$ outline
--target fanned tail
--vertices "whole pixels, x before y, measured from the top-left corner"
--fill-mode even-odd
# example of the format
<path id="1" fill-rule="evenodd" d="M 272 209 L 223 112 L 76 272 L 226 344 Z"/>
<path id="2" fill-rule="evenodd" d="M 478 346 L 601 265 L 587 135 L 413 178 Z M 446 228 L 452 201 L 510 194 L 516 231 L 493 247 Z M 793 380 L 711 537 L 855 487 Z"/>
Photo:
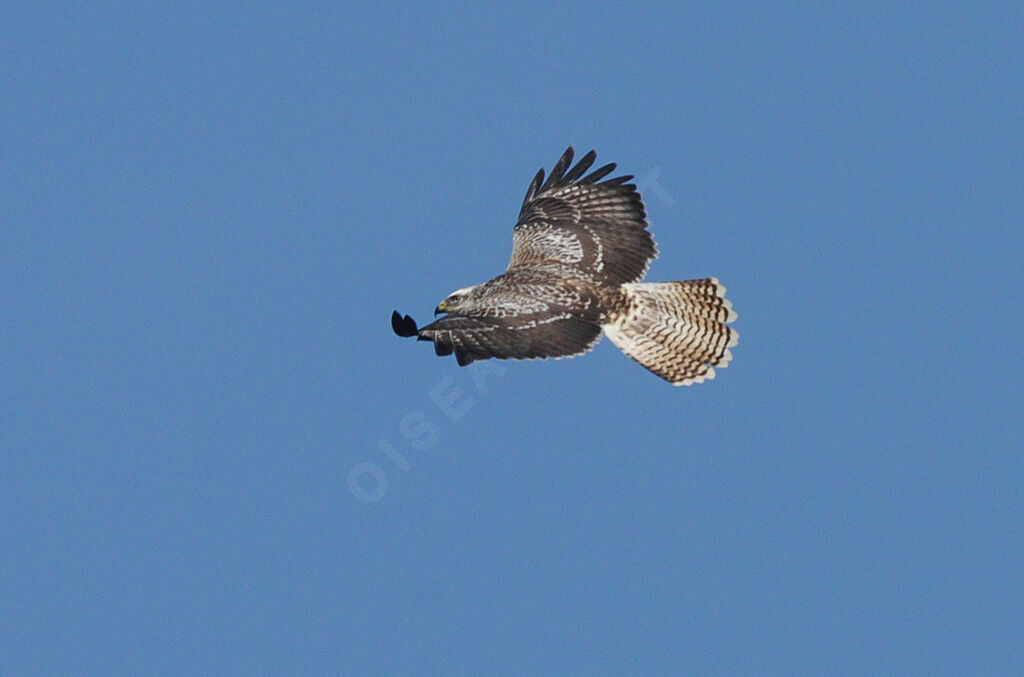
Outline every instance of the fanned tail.
<path id="1" fill-rule="evenodd" d="M 625 354 L 659 376 L 675 385 L 688 385 L 715 378 L 715 367 L 725 368 L 732 358 L 730 348 L 738 345 L 738 331 L 727 325 L 737 317 L 725 295 L 726 290 L 715 277 L 694 280 L 658 283 L 628 283 L 620 286 L 627 300 L 621 311 L 611 316 L 602 328 L 611 341 Z"/>

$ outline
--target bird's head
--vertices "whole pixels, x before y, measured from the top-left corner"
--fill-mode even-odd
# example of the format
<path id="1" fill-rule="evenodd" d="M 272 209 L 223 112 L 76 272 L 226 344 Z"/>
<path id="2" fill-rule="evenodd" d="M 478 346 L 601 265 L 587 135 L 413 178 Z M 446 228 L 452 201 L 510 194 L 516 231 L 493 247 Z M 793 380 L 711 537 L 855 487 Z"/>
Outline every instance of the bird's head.
<path id="1" fill-rule="evenodd" d="M 435 316 L 441 313 L 449 313 L 454 312 L 466 306 L 467 302 L 471 299 L 476 286 L 472 286 L 454 291 L 438 304 L 435 310 Z"/>

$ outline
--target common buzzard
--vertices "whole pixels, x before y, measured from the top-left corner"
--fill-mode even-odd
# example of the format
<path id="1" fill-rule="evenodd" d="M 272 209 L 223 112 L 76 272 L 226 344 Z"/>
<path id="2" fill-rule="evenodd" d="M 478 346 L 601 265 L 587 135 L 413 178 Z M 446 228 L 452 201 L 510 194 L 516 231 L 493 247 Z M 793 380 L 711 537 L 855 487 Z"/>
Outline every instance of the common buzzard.
<path id="1" fill-rule="evenodd" d="M 715 378 L 715 367 L 725 368 L 732 358 L 730 348 L 738 344 L 738 331 L 727 325 L 737 317 L 716 277 L 653 284 L 641 282 L 657 252 L 647 224 L 645 208 L 630 175 L 605 179 L 617 166 L 609 163 L 584 176 L 597 157 L 591 150 L 572 169 L 573 149 L 569 146 L 546 179 L 542 168 L 529 185 L 513 235 L 513 250 L 507 270 L 491 280 L 453 292 L 436 307 L 435 314 L 445 316 L 419 329 L 411 316 L 392 313 L 392 328 L 400 336 L 432 341 L 438 355 L 454 354 L 460 366 L 486 358 L 519 359 L 572 357 L 591 350 L 603 331 L 624 354 L 674 385 L 688 385 Z"/>

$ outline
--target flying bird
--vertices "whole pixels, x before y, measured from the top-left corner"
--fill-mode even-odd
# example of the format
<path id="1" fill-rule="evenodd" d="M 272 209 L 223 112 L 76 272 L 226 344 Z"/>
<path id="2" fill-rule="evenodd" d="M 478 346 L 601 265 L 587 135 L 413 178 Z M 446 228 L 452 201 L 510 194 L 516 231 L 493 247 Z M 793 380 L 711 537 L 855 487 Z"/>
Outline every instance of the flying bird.
<path id="1" fill-rule="evenodd" d="M 392 327 L 397 335 L 433 342 L 437 356 L 454 354 L 460 366 L 487 358 L 521 359 L 573 357 L 591 350 L 603 333 L 626 355 L 673 385 L 688 385 L 715 378 L 715 367 L 726 368 L 732 357 L 730 349 L 738 344 L 738 332 L 728 324 L 737 319 L 723 287 L 715 277 L 669 282 L 641 282 L 657 252 L 647 221 L 644 204 L 630 175 L 606 178 L 617 166 L 609 163 L 585 175 L 597 158 L 593 149 L 572 166 L 574 152 L 570 145 L 545 179 L 544 168 L 538 171 L 528 189 L 514 230 L 511 259 L 505 272 L 485 282 L 454 291 L 438 304 L 434 314 L 444 316 L 420 329 L 411 317 L 393 311 Z"/>

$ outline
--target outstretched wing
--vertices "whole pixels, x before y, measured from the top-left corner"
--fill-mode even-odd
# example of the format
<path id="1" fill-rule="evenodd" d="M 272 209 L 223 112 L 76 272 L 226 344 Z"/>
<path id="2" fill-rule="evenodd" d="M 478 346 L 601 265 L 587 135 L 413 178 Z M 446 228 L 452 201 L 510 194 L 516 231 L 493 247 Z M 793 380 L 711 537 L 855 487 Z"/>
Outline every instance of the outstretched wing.
<path id="1" fill-rule="evenodd" d="M 600 327 L 568 312 L 553 314 L 536 315 L 530 319 L 526 317 L 488 317 L 446 316 L 420 329 L 409 316 L 401 316 L 396 310 L 392 317 L 392 327 L 399 336 L 417 336 L 419 340 L 433 340 L 436 354 L 442 356 L 454 353 L 460 365 L 465 366 L 476 360 L 491 358 L 506 359 L 524 359 L 574 356 L 589 351 L 600 337 Z"/>
<path id="2" fill-rule="evenodd" d="M 547 264 L 567 265 L 579 271 L 581 277 L 599 284 L 619 284 L 641 280 L 646 273 L 649 263 L 657 254 L 653 239 L 647 228 L 645 208 L 635 185 L 628 182 L 632 175 L 602 180 L 616 168 L 615 164 L 607 164 L 583 176 L 596 160 L 596 153 L 590 150 L 572 169 L 573 148 L 569 147 L 553 168 L 546 181 L 543 168 L 538 172 L 527 191 L 518 221 L 513 232 L 513 250 L 508 269 Z"/>

